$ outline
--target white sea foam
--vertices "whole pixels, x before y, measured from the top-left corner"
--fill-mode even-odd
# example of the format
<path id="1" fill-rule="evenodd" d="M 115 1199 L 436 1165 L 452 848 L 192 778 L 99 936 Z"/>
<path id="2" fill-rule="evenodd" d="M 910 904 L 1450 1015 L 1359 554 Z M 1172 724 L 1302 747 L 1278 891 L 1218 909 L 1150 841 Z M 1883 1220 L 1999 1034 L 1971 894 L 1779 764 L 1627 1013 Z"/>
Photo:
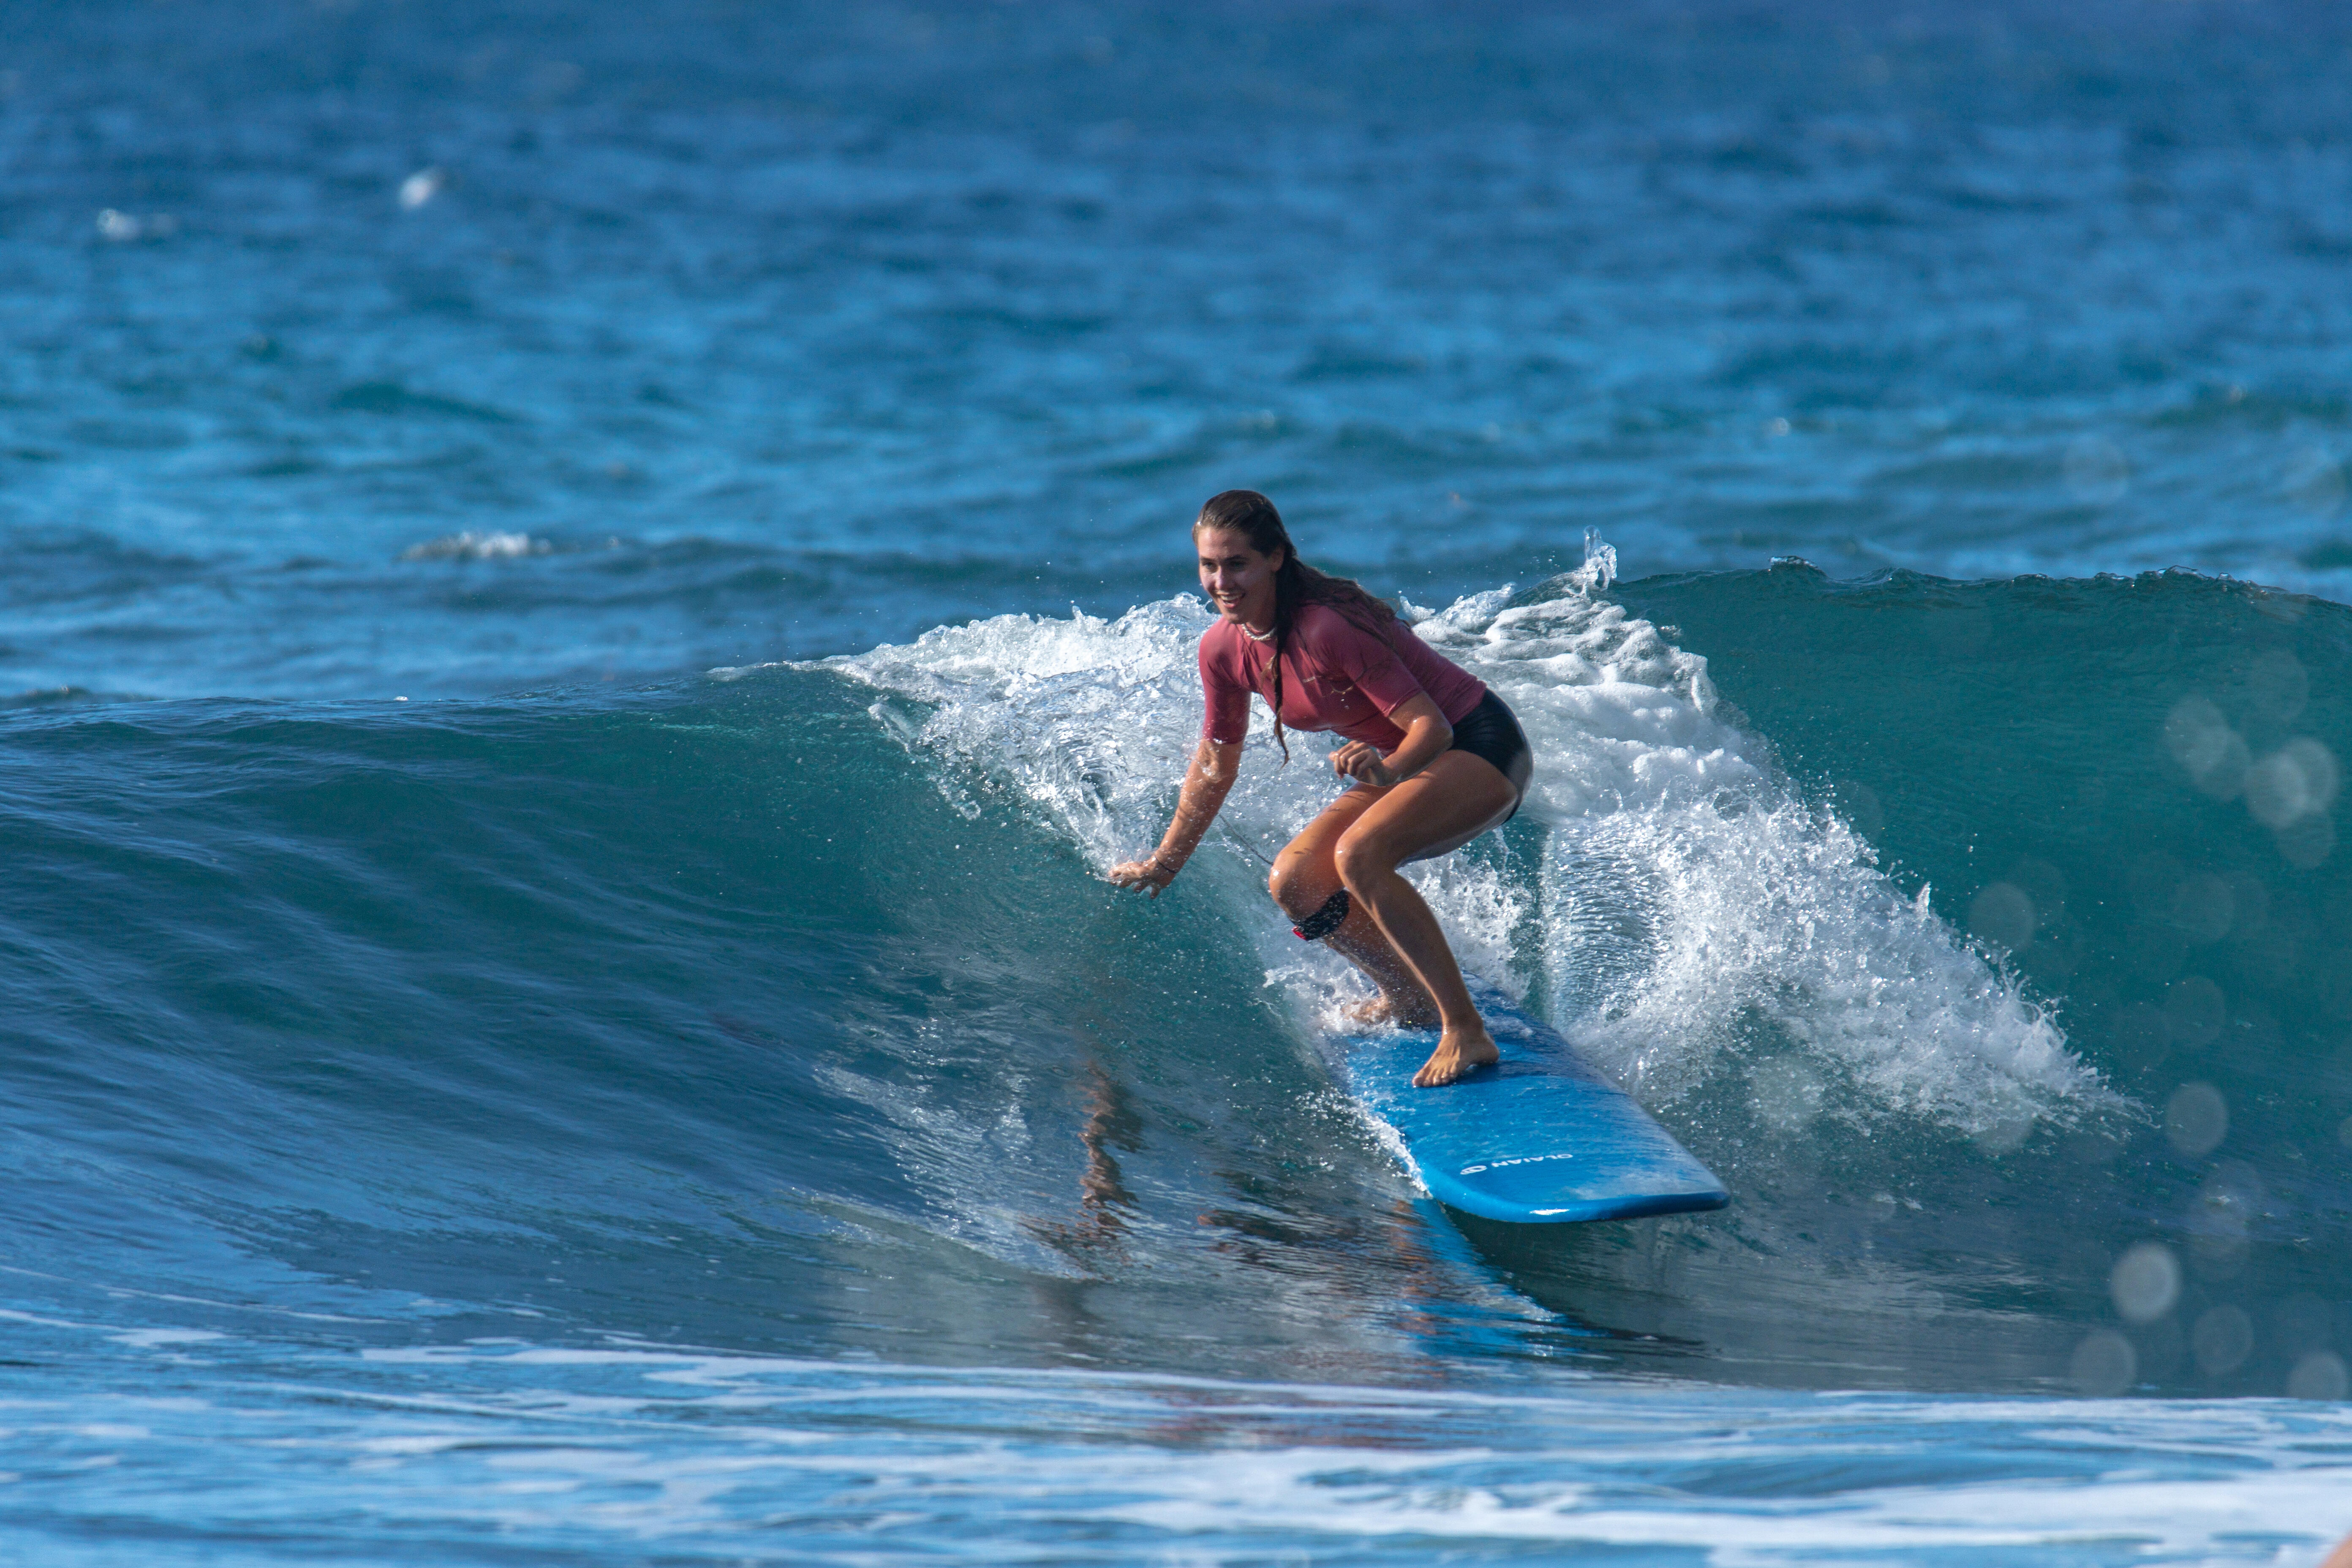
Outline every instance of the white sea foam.
<path id="1" fill-rule="evenodd" d="M 417 544 L 402 552 L 402 561 L 455 560 L 479 561 L 514 559 L 551 552 L 551 542 L 518 531 L 484 531 L 468 530 Z"/>
<path id="2" fill-rule="evenodd" d="M 1511 854 L 1465 854 L 1412 870 L 1470 969 L 1518 995 L 1539 989 L 1555 1021 L 1656 1103 L 1709 1079 L 1748 1075 L 1767 1121 L 1918 1116 L 2000 1152 L 2017 1144 L 2042 1117 L 2067 1122 L 2115 1099 L 2068 1047 L 2053 1020 L 1917 898 L 1901 897 L 1847 825 L 1802 801 L 1773 770 L 1768 747 L 1724 715 L 1701 658 L 1675 647 L 1654 626 L 1567 583 L 1516 604 L 1507 587 L 1465 598 L 1442 613 L 1411 612 L 1424 639 L 1489 682 L 1521 716 L 1539 763 Z M 1117 619 L 1006 616 L 931 631 L 913 643 L 827 662 L 884 693 L 875 708 L 915 750 L 943 761 L 942 787 L 974 810 L 979 789 L 1013 789 L 1071 837 L 1097 871 L 1149 851 L 1165 821 L 1200 721 L 1193 645 L 1211 622 L 1190 596 L 1140 607 Z M 1318 737 L 1296 736 L 1283 769 L 1262 707 L 1255 714 L 1242 778 L 1210 843 L 1269 856 L 1335 793 Z M 1339 981 L 1336 963 L 1301 954 L 1255 887 L 1262 867 L 1206 850 L 1190 873 L 1216 875 L 1262 913 L 1267 963 L 1314 1005 Z"/>
<path id="3" fill-rule="evenodd" d="M 698 1561 L 728 1559 L 780 1538 L 808 1562 L 1090 1559 L 1212 1562 L 1340 1552 L 1368 1563 L 1645 1548 L 1724 1567 L 1820 1562 L 2315 1563 L 2342 1523 L 2352 1413 L 2312 1402 L 2023 1401 L 1814 1396 L 1657 1385 L 1629 1405 L 1622 1387 L 1561 1379 L 1511 1394 L 1426 1388 L 1382 1389 L 1076 1371 L 861 1365 L 640 1346 L 440 1345 L 374 1351 L 309 1372 L 293 1404 L 257 1397 L 249 1376 L 223 1391 L 193 1362 L 174 1365 L 175 1397 L 109 1393 L 12 1402 L 10 1426 L 59 1469 L 125 1465 L 152 1479 L 131 1504 L 168 1517 L 196 1505 L 191 1475 L 247 1522 L 352 1521 L 352 1531 L 467 1531 Z"/>

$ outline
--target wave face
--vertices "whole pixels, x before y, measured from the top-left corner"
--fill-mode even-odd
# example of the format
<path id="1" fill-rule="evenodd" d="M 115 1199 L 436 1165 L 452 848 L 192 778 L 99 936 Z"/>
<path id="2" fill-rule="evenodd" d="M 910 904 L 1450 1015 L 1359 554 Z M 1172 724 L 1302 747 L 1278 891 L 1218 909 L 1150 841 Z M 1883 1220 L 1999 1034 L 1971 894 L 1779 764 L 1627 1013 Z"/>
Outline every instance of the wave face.
<path id="1" fill-rule="evenodd" d="M 1911 577 L 1842 585 L 1790 566 L 1772 572 L 1476 595 L 1419 626 L 1513 702 L 1543 758 L 1529 805 L 1506 829 L 1417 875 L 1471 966 L 1576 1037 L 1728 1182 L 1729 1212 L 1537 1234 L 1437 1216 L 1318 1058 L 1317 1019 L 1352 983 L 1290 937 L 1262 891 L 1263 860 L 1332 793 L 1307 743 L 1286 769 L 1261 733 L 1216 835 L 1165 899 L 1118 896 L 1097 874 L 1156 834 L 1197 723 L 1195 600 L 1147 605 L 1116 619 L 1000 617 L 821 664 L 743 668 L 623 696 L 404 704 L 38 706 L 10 713 L 5 772 L 7 1120 L 27 1291 L 120 1285 L 216 1301 L 225 1281 L 367 1344 L 594 1331 L 768 1353 L 1138 1366 L 1199 1373 L 1385 1378 L 1438 1358 L 1622 1364 L 1770 1384 L 1996 1389 L 2126 1382 L 2210 1393 L 2274 1387 L 2345 1341 L 2347 1179 L 2343 854 L 2315 854 L 2333 806 L 2281 817 L 2276 757 L 2345 753 L 2346 610 L 2197 577 L 1965 586 Z"/>

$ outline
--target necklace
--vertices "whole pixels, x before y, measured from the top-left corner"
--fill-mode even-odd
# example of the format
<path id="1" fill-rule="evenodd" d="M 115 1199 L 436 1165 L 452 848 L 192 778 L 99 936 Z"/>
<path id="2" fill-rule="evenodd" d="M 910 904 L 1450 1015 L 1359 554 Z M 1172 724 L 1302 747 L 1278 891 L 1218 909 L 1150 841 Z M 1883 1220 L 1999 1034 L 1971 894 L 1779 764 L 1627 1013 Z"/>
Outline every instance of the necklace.
<path id="1" fill-rule="evenodd" d="M 1261 633 L 1255 630 L 1245 623 L 1238 623 L 1245 636 L 1261 644 L 1270 641 L 1275 634 L 1275 628 L 1269 628 L 1266 632 Z"/>

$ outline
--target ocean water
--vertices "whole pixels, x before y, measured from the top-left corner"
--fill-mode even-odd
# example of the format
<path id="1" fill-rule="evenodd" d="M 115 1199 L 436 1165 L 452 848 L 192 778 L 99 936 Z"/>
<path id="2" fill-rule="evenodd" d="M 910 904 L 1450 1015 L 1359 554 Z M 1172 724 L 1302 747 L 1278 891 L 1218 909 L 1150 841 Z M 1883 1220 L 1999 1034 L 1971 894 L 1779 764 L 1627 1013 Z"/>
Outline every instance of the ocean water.
<path id="1" fill-rule="evenodd" d="M 1075 1563 L 2315 1564 L 2352 1522 L 2352 20 L 2294 0 L 1969 5 L 0 5 L 0 1555 L 36 1564 Z M 1350 982 L 1271 910 L 1262 862 L 1332 791 L 1259 733 L 1217 833 L 1163 899 L 1116 895 L 1099 873 L 1153 841 L 1199 721 L 1185 524 L 1229 485 L 1273 493 L 1311 558 L 1386 594 L 1520 711 L 1541 758 L 1527 810 L 1420 879 L 1470 968 L 1575 1038 L 1727 1181 L 1725 1212 L 1533 1232 L 1445 1212 L 1336 1088 L 1318 1024 Z"/>

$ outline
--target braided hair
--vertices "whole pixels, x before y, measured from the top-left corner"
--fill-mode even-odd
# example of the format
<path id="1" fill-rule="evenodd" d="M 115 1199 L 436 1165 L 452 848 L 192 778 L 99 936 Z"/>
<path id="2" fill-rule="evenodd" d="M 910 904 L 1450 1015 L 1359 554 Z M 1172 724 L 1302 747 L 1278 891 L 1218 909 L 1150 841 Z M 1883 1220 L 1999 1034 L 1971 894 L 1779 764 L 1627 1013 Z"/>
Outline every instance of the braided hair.
<path id="1" fill-rule="evenodd" d="M 1229 530 L 1244 534 L 1254 551 L 1266 556 L 1280 549 L 1285 559 L 1275 574 L 1276 602 L 1273 634 L 1273 689 L 1269 700 L 1274 711 L 1275 735 L 1286 763 L 1290 759 L 1280 714 L 1283 686 L 1282 656 L 1302 606 L 1323 604 L 1394 650 L 1393 628 L 1401 625 L 1393 608 L 1353 580 L 1326 574 L 1303 562 L 1275 505 L 1260 492 L 1231 489 L 1209 499 L 1200 512 L 1193 530 Z"/>

